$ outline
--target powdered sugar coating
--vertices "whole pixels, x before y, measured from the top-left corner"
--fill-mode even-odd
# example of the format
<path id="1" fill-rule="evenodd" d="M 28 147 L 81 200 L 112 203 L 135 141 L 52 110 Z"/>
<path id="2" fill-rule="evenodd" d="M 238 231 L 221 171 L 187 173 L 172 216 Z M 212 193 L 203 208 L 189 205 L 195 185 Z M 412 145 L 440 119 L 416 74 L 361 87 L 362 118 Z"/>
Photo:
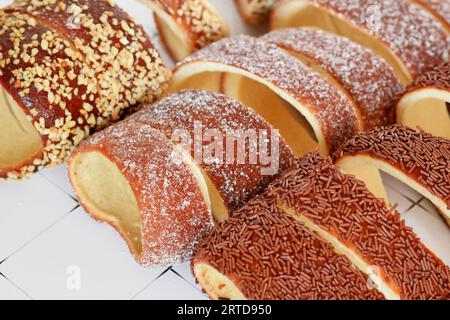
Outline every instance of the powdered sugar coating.
<path id="1" fill-rule="evenodd" d="M 214 224 L 197 181 L 188 167 L 183 160 L 179 152 L 174 150 L 174 146 L 163 134 L 149 126 L 142 124 L 122 122 L 93 135 L 81 143 L 72 155 L 71 160 L 78 154 L 95 151 L 100 152 L 116 164 L 131 187 L 135 195 L 141 216 L 142 250 L 141 256 L 135 256 L 139 263 L 145 266 L 159 266 L 180 263 L 189 259 L 195 247 L 210 231 Z"/>
<path id="2" fill-rule="evenodd" d="M 278 149 L 279 155 L 276 160 L 279 164 L 279 168 L 274 175 L 263 175 L 261 169 L 269 165 L 260 162 L 258 146 L 247 146 L 245 152 L 258 156 L 257 163 L 251 164 L 248 160 L 243 163 L 238 163 L 236 158 L 230 163 L 226 161 L 227 145 L 227 137 L 234 132 L 239 135 L 232 135 L 238 138 L 241 133 L 245 134 L 246 130 L 253 130 L 258 134 L 264 131 L 269 133 L 268 138 L 271 143 L 277 143 L 271 139 L 270 133 L 274 130 L 265 121 L 251 109 L 232 99 L 228 98 L 224 95 L 201 90 L 185 90 L 171 95 L 150 106 L 146 107 L 130 117 L 127 121 L 147 124 L 161 131 L 170 139 L 175 138 L 174 133 L 178 130 L 185 130 L 189 132 L 191 140 L 203 138 L 197 136 L 195 125 L 202 125 L 197 128 L 202 136 L 211 129 L 223 136 L 223 149 L 221 154 L 216 154 L 211 158 L 205 158 L 207 154 L 203 155 L 199 164 L 205 171 L 208 176 L 218 189 L 226 206 L 230 212 L 236 210 L 258 193 L 280 173 L 288 167 L 289 161 L 293 159 L 293 155 L 290 149 L 277 133 L 279 141 Z M 196 147 L 193 142 L 188 151 L 194 159 L 196 152 L 204 153 L 206 148 L 214 142 L 201 139 Z M 180 141 L 172 141 L 176 144 Z"/>
<path id="3" fill-rule="evenodd" d="M 439 22 L 428 12 L 418 5 L 408 0 L 400 0 L 396 1 L 388 0 L 307 0 L 313 3 L 333 12 L 358 27 L 362 28 L 371 35 L 379 39 L 393 51 L 403 62 L 409 70 L 414 79 L 430 67 L 449 60 L 450 42 L 448 37 Z"/>
<path id="4" fill-rule="evenodd" d="M 241 35 L 221 40 L 195 53 L 178 64 L 173 73 L 175 73 L 189 63 L 207 61 L 226 65 L 244 70 L 271 83 L 285 92 L 310 112 L 316 119 L 324 136 L 328 149 L 332 152 L 343 142 L 358 132 L 358 120 L 353 105 L 346 95 L 341 92 L 318 74 L 276 46 L 263 40 L 244 35 Z"/>
<path id="5" fill-rule="evenodd" d="M 402 86 L 389 65 L 371 51 L 347 39 L 320 30 L 305 28 L 290 28 L 273 31 L 262 37 L 264 40 L 272 42 L 285 49 L 304 56 L 312 60 L 333 77 L 350 95 L 355 101 L 363 119 L 365 130 L 380 126 L 389 125 L 388 113 L 397 94 L 402 91 Z"/>
<path id="6" fill-rule="evenodd" d="M 448 0 L 414 0 L 425 7 L 442 20 L 450 29 L 450 1 Z"/>
<path id="7" fill-rule="evenodd" d="M 143 29 L 111 0 L 18 0 L 0 12 L 0 75 L 3 86 L 24 110 L 29 120 L 39 133 L 43 142 L 43 151 L 20 163 L 0 170 L 0 177 L 21 178 L 28 176 L 45 167 L 52 167 L 63 162 L 78 143 L 93 131 L 101 129 L 138 107 L 138 103 L 151 102 L 162 94 L 171 73 L 164 65 L 158 53 Z"/>

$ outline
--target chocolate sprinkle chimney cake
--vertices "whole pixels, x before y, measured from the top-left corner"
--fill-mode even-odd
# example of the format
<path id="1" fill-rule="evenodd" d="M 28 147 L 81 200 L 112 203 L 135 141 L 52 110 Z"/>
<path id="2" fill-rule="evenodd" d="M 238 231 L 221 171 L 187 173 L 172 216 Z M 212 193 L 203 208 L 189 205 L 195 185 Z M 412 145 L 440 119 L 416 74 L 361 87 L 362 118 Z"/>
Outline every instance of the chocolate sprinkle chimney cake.
<path id="1" fill-rule="evenodd" d="M 293 158 L 291 151 L 272 128 L 260 117 L 250 109 L 222 95 L 201 91 L 183 91 L 166 97 L 152 106 L 146 107 L 131 117 L 86 139 L 74 151 L 69 160 L 69 172 L 70 180 L 77 196 L 85 210 L 95 219 L 111 224 L 125 239 L 137 261 L 144 266 L 165 265 L 182 262 L 189 258 L 196 244 L 204 238 L 213 226 L 213 216 L 218 222 L 227 219 L 231 212 L 240 207 L 253 196 L 258 193 L 284 169 Z M 249 160 L 241 164 L 238 159 L 228 159 L 230 145 L 235 150 L 234 141 L 228 146 L 228 139 L 233 132 L 239 135 L 250 130 L 268 133 L 257 138 L 269 142 L 270 152 L 279 162 L 273 171 L 264 171 L 267 165 L 261 157 L 264 145 L 258 144 L 255 150 L 249 139 L 246 145 L 246 160 L 258 155 L 255 164 Z M 212 141 L 197 137 L 198 123 L 210 132 L 214 129 L 214 144 L 225 142 L 221 152 L 216 148 L 213 159 L 207 156 L 197 159 L 195 154 L 199 151 L 195 146 L 200 143 L 200 151 L 206 151 Z M 178 139 L 186 133 L 192 140 L 194 148 L 188 148 Z M 174 134 L 178 131 L 181 135 Z"/>
<path id="2" fill-rule="evenodd" d="M 394 210 L 388 209 L 381 199 L 376 198 L 365 186 L 363 182 L 343 173 L 328 160 L 315 153 L 307 155 L 298 161 L 267 189 L 264 198 L 257 198 L 242 210 L 242 218 L 238 211 L 230 221 L 221 225 L 196 249 L 192 263 L 193 273 L 206 292 L 212 297 L 266 299 L 283 297 L 297 299 L 310 297 L 335 299 L 339 294 L 354 299 L 378 297 L 360 285 L 366 275 L 386 299 L 450 299 L 450 269 L 425 246 Z M 345 262 L 337 263 L 336 253 L 324 253 L 320 240 L 329 244 L 338 254 L 346 257 L 351 263 Z M 349 273 L 356 281 L 352 292 L 346 288 L 346 277 Z M 306 230 L 314 237 L 320 238 L 313 246 L 300 230 Z M 323 273 L 323 265 L 326 271 L 333 270 L 333 277 Z M 357 268 L 364 276 L 352 270 L 350 266 Z M 311 268 L 319 272 L 308 273 Z M 303 243 L 307 246 L 308 250 L 304 250 Z"/>
<path id="3" fill-rule="evenodd" d="M 148 103 L 160 96 L 171 73 L 163 64 L 158 53 L 141 27 L 111 1 L 102 0 L 98 1 L 88 0 L 78 1 L 68 0 L 19 1 L 0 12 L 0 96 L 2 102 L 0 106 L 2 132 L 0 136 L 0 177 L 23 178 L 42 168 L 54 166 L 63 162 L 74 147 L 85 137 L 94 131 L 105 127 L 110 123 L 118 120 L 125 114 L 137 108 L 140 103 Z"/>
<path id="4" fill-rule="evenodd" d="M 336 163 L 344 171 L 355 176 L 366 183 L 367 187 L 377 196 L 384 199 L 389 204 L 388 198 L 379 172 L 380 170 L 400 180 L 421 194 L 433 203 L 445 219 L 450 223 L 450 140 L 433 136 L 424 132 L 417 132 L 411 129 L 395 126 L 379 128 L 365 133 L 359 134 L 345 143 L 336 154 Z"/>
<path id="5" fill-rule="evenodd" d="M 433 15 L 411 0 L 377 0 L 371 1 L 349 0 L 286 0 L 278 3 L 272 12 L 271 19 L 271 29 L 277 29 L 289 27 L 312 26 L 326 31 L 344 36 L 372 50 L 385 60 L 394 70 L 403 85 L 407 85 L 432 66 L 448 61 L 450 46 L 448 35 L 441 22 L 435 19 Z"/>
<path id="6" fill-rule="evenodd" d="M 264 194 L 254 199 L 232 217 L 214 230 L 196 250 L 191 263 L 193 273 L 201 286 L 211 299 L 289 300 L 301 300 L 312 299 L 316 300 L 345 299 L 349 300 L 364 299 L 383 299 L 383 295 L 368 286 L 369 280 L 366 275 L 354 268 L 350 260 L 334 251 L 333 247 L 293 218 L 276 207 L 274 199 Z"/>
<path id="7" fill-rule="evenodd" d="M 149 4 L 153 10 L 154 16 L 154 20 L 159 31 L 162 42 L 175 61 L 179 61 L 195 51 L 204 47 L 211 43 L 229 35 L 228 27 L 219 13 L 207 0 L 140 0 Z"/>
<path id="8" fill-rule="evenodd" d="M 450 140 L 450 63 L 445 63 L 435 67 L 421 76 L 412 84 L 408 87 L 396 106 L 396 115 L 397 123 L 401 125 L 408 126 L 414 129 L 418 127 L 436 136 L 444 137 Z"/>

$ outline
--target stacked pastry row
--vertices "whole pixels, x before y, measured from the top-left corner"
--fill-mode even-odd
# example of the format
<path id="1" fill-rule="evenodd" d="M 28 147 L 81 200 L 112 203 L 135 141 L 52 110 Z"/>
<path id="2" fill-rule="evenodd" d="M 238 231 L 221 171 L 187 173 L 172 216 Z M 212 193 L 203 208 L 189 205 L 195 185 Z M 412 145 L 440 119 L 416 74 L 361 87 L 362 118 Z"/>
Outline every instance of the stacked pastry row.
<path id="1" fill-rule="evenodd" d="M 419 127 L 435 135 L 450 138 L 450 112 L 448 106 L 450 99 L 448 95 L 448 78 L 449 68 L 448 64 L 450 48 L 450 0 L 411 0 L 391 1 L 387 0 L 361 1 L 346 0 L 342 1 L 326 0 L 285 0 L 281 1 L 270 1 L 264 14 L 268 15 L 270 10 L 270 29 L 305 26 L 318 28 L 331 33 L 343 36 L 371 50 L 388 62 L 403 85 L 408 86 L 406 92 L 397 105 L 395 113 L 397 123 L 414 128 Z"/>
<path id="2" fill-rule="evenodd" d="M 450 269 L 428 248 L 424 245 L 411 228 L 407 227 L 395 209 L 389 209 L 383 201 L 372 194 L 363 182 L 343 172 L 331 162 L 316 153 L 311 153 L 299 160 L 262 194 L 251 201 L 224 223 L 217 227 L 196 250 L 191 264 L 193 273 L 207 294 L 214 299 L 427 299 L 450 299 Z M 391 127 L 385 130 L 376 129 L 367 134 L 361 134 L 341 149 L 342 154 L 363 152 L 360 144 L 362 140 L 382 151 L 388 142 L 395 146 L 395 154 L 402 149 L 404 162 L 420 165 L 422 159 L 412 158 L 412 154 L 420 155 L 407 148 L 404 138 L 412 140 L 424 139 L 419 148 L 441 147 L 445 150 L 438 160 L 433 158 L 433 162 L 449 166 L 450 141 L 396 127 Z M 410 177 L 419 180 L 424 179 L 414 171 Z M 395 163 L 392 157 L 382 162 Z M 444 169 L 432 173 L 445 174 Z M 448 201 L 448 183 L 442 187 L 446 189 Z M 379 138 L 382 134 L 391 135 L 383 139 Z M 374 151 L 367 156 L 376 158 Z M 402 163 L 397 159 L 396 166 Z"/>
<path id="3" fill-rule="evenodd" d="M 199 90 L 185 90 L 166 97 L 154 104 L 146 107 L 123 121 L 89 137 L 76 148 L 69 160 L 69 176 L 80 203 L 93 218 L 110 224 L 123 236 L 137 261 L 144 266 L 168 265 L 185 261 L 191 257 L 193 250 L 214 227 L 214 221 L 219 222 L 226 220 L 230 214 L 260 192 L 281 172 L 288 168 L 293 156 L 291 149 L 271 126 L 251 109 L 223 95 Z"/>
<path id="4" fill-rule="evenodd" d="M 270 20 L 272 26 L 277 24 L 279 17 L 287 13 L 292 17 L 296 15 L 303 10 L 312 12 L 319 9 L 329 10 L 331 15 L 338 15 L 340 9 L 334 9 L 337 4 L 343 5 L 347 9 L 351 7 L 351 4 L 357 4 L 350 9 L 355 11 L 357 7 L 366 9 L 372 6 L 372 9 L 367 11 L 367 15 L 372 15 L 372 19 L 377 19 L 375 10 L 380 9 L 373 6 L 383 6 L 385 2 L 369 1 L 335 0 L 320 0 L 316 1 L 302 0 L 236 0 L 242 16 L 245 21 L 254 24 L 259 24 Z M 411 3 L 419 6 L 423 9 L 427 11 L 432 15 L 450 32 L 450 2 L 447 0 L 407 0 Z M 305 22 L 299 21 L 290 21 L 290 23 L 302 23 L 303 26 Z M 344 14 L 345 19 L 349 16 Z M 294 9 L 294 11 L 288 11 Z"/>
<path id="5" fill-rule="evenodd" d="M 343 1 L 325 0 L 316 1 L 298 0 L 235 0 L 245 21 L 252 23 L 262 23 L 270 15 L 270 23 L 271 29 L 291 27 L 314 27 L 334 34 L 343 36 L 371 50 L 386 61 L 391 66 L 402 85 L 406 86 L 431 67 L 448 60 L 450 24 L 450 0 L 410 0 L 392 1 L 388 0 L 360 1 L 347 0 Z M 180 1 L 148 0 L 155 12 L 155 17 L 162 39 L 175 61 L 179 61 L 191 53 L 211 43 L 228 35 L 227 27 L 217 12 L 204 0 Z M 444 104 L 449 99 L 433 91 L 427 91 L 404 99 L 397 108 L 397 123 L 415 128 L 419 126 L 434 134 L 449 137 L 449 116 Z M 322 69 L 325 58 L 329 63 L 336 49 L 331 45 L 326 47 L 315 42 L 323 50 L 320 54 L 322 59 L 317 64 L 318 54 L 312 44 L 305 41 L 304 35 L 273 34 L 269 39 L 304 61 L 310 59 Z M 357 80 L 346 74 L 346 89 L 352 91 L 356 86 L 353 82 Z M 437 67 L 437 73 L 445 74 L 447 66 Z M 329 65 L 324 67 L 327 72 L 333 73 Z M 370 79 L 371 75 L 367 73 L 359 76 L 366 76 Z M 358 92 L 350 92 L 354 95 L 359 96 Z M 344 61 L 334 61 L 335 65 Z M 334 77 L 343 75 L 334 73 Z M 356 101 L 361 104 L 367 101 Z M 425 86 L 422 79 L 421 86 Z"/>
<path id="6" fill-rule="evenodd" d="M 326 155 L 335 152 L 339 146 L 358 132 L 374 126 L 388 124 L 388 104 L 402 88 L 392 71 L 384 62 L 369 51 L 346 40 L 320 31 L 299 28 L 294 35 L 304 39 L 305 44 L 314 39 L 323 45 L 321 51 L 314 51 L 311 43 L 311 53 L 324 67 L 322 74 L 293 57 L 282 49 L 266 40 L 243 36 L 222 40 L 188 58 L 177 67 L 169 91 L 175 91 L 158 103 L 149 106 L 125 120 L 89 138 L 76 149 L 69 163 L 70 179 L 83 206 L 96 219 L 110 223 L 123 235 L 135 257 L 142 265 L 156 265 L 176 263 L 188 259 L 194 247 L 213 227 L 211 215 L 217 220 L 222 221 L 258 193 L 288 166 L 294 155 L 300 156 L 318 148 Z M 198 152 L 215 146 L 212 140 L 198 142 L 198 124 L 207 129 L 218 130 L 226 141 L 230 129 L 241 130 L 237 143 L 243 145 L 246 156 L 243 163 L 225 161 L 227 148 L 223 148 L 213 159 L 197 158 Z M 359 56 L 362 63 L 352 64 L 355 77 L 361 81 L 353 93 L 344 93 L 344 87 L 353 88 L 346 78 L 347 73 L 343 66 L 335 65 L 319 54 L 336 45 L 334 52 L 344 57 Z M 252 146 L 246 135 L 249 130 L 257 131 L 263 128 L 268 132 L 267 137 L 272 148 L 270 154 L 278 163 L 274 172 L 264 173 L 260 146 Z M 372 100 L 368 91 L 369 79 L 358 76 L 368 69 L 378 80 L 376 95 Z M 180 129 L 186 130 L 190 143 L 175 133 Z M 250 163 L 250 156 L 256 152 L 256 163 Z M 183 88 L 202 88 L 210 91 L 194 89 L 183 92 Z M 331 73 L 324 71 L 327 65 Z M 271 128 L 280 129 L 279 134 Z"/>
<path id="7" fill-rule="evenodd" d="M 150 103 L 160 96 L 167 84 L 171 72 L 163 64 L 158 53 L 141 26 L 137 25 L 128 15 L 111 1 L 104 0 L 98 1 L 89 0 L 37 1 L 18 0 L 0 12 L 0 177 L 22 178 L 44 167 L 49 167 L 61 163 L 81 140 L 92 132 L 120 119 L 126 114 L 136 109 L 142 104 Z"/>
<path id="8" fill-rule="evenodd" d="M 253 200 L 216 229 L 195 252 L 191 269 L 207 294 L 216 299 L 448 299 L 450 292 L 449 269 L 420 240 L 391 207 L 379 171 L 383 171 L 406 183 L 431 201 L 447 220 L 450 215 L 450 176 L 448 170 L 450 166 L 450 142 L 446 139 L 396 126 L 375 129 L 357 135 L 339 147 L 333 158 L 340 168 L 353 176 L 347 175 L 316 154 L 302 158 L 264 193 Z M 448 67 L 444 64 L 422 76 L 409 86 L 407 92 L 397 106 L 397 121 L 414 127 L 418 124 L 437 135 L 446 137 L 449 117 L 445 103 L 448 90 Z M 316 66 L 319 59 L 308 52 L 308 44 L 313 42 L 315 51 L 322 46 L 312 39 L 294 37 L 298 30 L 283 30 L 264 37 L 279 45 L 304 62 Z M 433 62 L 434 57 L 423 64 L 421 51 L 431 47 L 427 45 L 413 49 L 421 60 L 409 60 L 419 71 L 416 75 L 409 73 L 412 80 L 428 65 L 446 60 L 445 54 L 448 50 L 441 36 L 435 47 L 444 56 Z M 335 64 L 353 65 L 329 48 L 323 55 Z M 361 82 L 352 80 L 346 87 L 341 79 L 339 84 L 350 92 Z M 333 74 L 328 66 L 322 63 L 316 70 Z M 363 71 L 355 74 L 362 76 L 373 73 Z M 396 71 L 397 78 L 402 79 L 402 74 Z M 404 86 L 411 80 L 402 80 Z M 339 2 L 345 7 L 347 2 Z M 404 48 L 410 45 L 404 42 Z"/>
<path id="9" fill-rule="evenodd" d="M 260 164 L 239 166 L 226 164 L 215 159 L 196 159 L 196 152 L 190 143 L 186 149 L 179 136 L 172 136 L 180 126 L 192 138 L 198 121 L 225 134 L 230 123 L 224 110 L 228 108 L 235 114 L 231 123 L 243 130 L 254 129 L 248 120 L 236 115 L 249 114 L 270 131 L 279 128 L 280 173 L 294 155 L 299 157 L 318 148 L 323 155 L 336 154 L 340 146 L 360 132 L 374 128 L 389 125 L 392 121 L 389 114 L 396 97 L 402 90 L 402 84 L 392 67 L 372 51 L 345 38 L 315 29 L 298 28 L 275 31 L 261 38 L 241 36 L 221 40 L 183 60 L 175 68 L 169 92 L 176 92 L 127 120 L 87 140 L 74 154 L 70 162 L 71 180 L 85 208 L 97 219 L 109 222 L 124 236 L 137 260 L 144 265 L 168 264 L 185 260 L 191 255 L 193 248 L 208 232 L 212 226 L 210 210 L 217 221 L 222 221 L 254 195 L 261 191 L 277 175 L 263 176 Z M 433 201 L 444 215 L 448 215 L 446 173 L 440 171 L 423 186 L 422 178 L 404 180 Z M 349 164 L 347 171 L 356 174 L 358 169 L 363 173 L 371 171 L 373 175 L 359 175 L 377 195 L 386 197 L 377 169 L 386 169 L 380 166 L 366 171 L 358 164 L 363 157 L 342 161 Z M 431 46 L 424 48 L 404 46 L 431 64 L 436 59 L 444 62 L 445 38 L 430 40 L 441 58 L 426 58 Z M 397 177 L 409 177 L 414 170 L 401 159 L 395 159 L 390 173 Z M 421 69 L 422 62 L 412 57 L 409 64 Z M 110 168 L 116 175 L 103 174 L 101 168 Z M 205 91 L 178 91 L 186 88 L 209 90 Z M 430 32 L 439 31 L 431 20 Z M 438 180 L 437 175 L 441 177 L 437 188 L 430 182 Z M 196 192 L 189 192 L 180 186 L 195 188 Z M 172 160 L 171 155 L 175 152 L 180 160 Z M 181 166 L 181 173 L 174 169 L 175 164 Z M 119 201 L 119 194 L 126 194 L 126 198 Z M 441 161 L 447 161 L 447 154 L 442 159 L 435 155 Z M 387 155 L 379 155 L 380 159 L 385 160 Z M 401 20 L 401 11 L 395 16 Z M 421 23 L 414 26 L 426 28 Z M 167 146 L 159 150 L 159 144 Z M 124 216 L 122 212 L 134 212 Z M 164 163 L 172 168 L 165 168 Z"/>
<path id="10" fill-rule="evenodd" d="M 59 164 L 84 137 L 118 119 L 141 104 L 152 101 L 161 94 L 170 73 L 164 66 L 147 36 L 122 10 L 109 1 L 103 0 L 96 6 L 93 1 L 34 1 L 18 0 L 2 12 L 2 50 L 0 60 L 2 92 L 2 127 L 0 159 L 0 176 L 21 178 L 44 167 Z M 429 65 L 445 61 L 449 43 L 436 23 L 423 10 L 414 15 L 413 5 L 402 4 L 399 8 L 387 7 L 379 14 L 391 17 L 399 26 L 410 25 L 408 35 L 398 40 L 395 32 L 385 24 L 381 24 L 382 35 L 374 36 L 371 24 L 365 27 L 371 44 L 391 48 L 392 56 L 384 61 L 366 48 L 329 33 L 307 29 L 275 31 L 260 39 L 242 37 L 224 40 L 188 58 L 177 66 L 171 92 L 183 88 L 201 88 L 224 93 L 250 106 L 280 132 L 297 156 L 318 148 L 326 155 L 356 132 L 391 122 L 386 113 L 391 100 L 401 89 L 401 84 Z M 449 118 L 446 103 L 449 99 L 447 84 L 448 65 L 444 64 L 420 78 L 408 91 L 397 107 L 397 122 L 413 127 L 419 126 L 437 135 L 448 137 Z M 402 74 L 394 63 L 392 73 L 387 62 L 400 61 L 412 71 L 409 75 Z M 172 12 L 199 11 L 185 6 L 168 10 Z M 422 34 L 433 35 L 426 38 Z"/>

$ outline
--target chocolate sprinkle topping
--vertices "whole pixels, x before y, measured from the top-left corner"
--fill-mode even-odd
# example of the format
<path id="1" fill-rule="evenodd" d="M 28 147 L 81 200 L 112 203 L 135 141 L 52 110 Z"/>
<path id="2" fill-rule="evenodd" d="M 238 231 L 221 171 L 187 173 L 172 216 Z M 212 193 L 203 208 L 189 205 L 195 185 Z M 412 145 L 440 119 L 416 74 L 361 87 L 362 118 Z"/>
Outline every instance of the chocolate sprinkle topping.
<path id="1" fill-rule="evenodd" d="M 192 267 L 199 263 L 209 264 L 231 279 L 242 292 L 246 298 L 260 300 L 291 299 L 383 299 L 383 296 L 374 289 L 369 289 L 366 276 L 354 268 L 348 259 L 335 253 L 333 248 L 315 234 L 309 231 L 300 223 L 277 208 L 273 198 L 263 195 L 253 200 L 231 218 L 216 228 L 203 244 L 197 247 L 192 263 Z"/>
<path id="2" fill-rule="evenodd" d="M 295 162 L 294 167 L 288 171 L 276 182 L 269 187 L 268 194 L 277 199 L 280 205 L 293 209 L 299 215 L 306 217 L 322 229 L 335 236 L 338 240 L 351 249 L 371 266 L 380 268 L 380 274 L 389 285 L 397 290 L 402 299 L 450 299 L 450 270 L 429 250 L 422 244 L 420 240 L 401 218 L 395 210 L 389 210 L 382 201 L 370 193 L 362 182 L 336 169 L 331 160 L 321 157 L 317 154 L 310 154 Z M 416 135 L 413 131 L 391 128 L 386 131 L 372 131 L 368 137 L 386 138 L 381 141 L 406 140 L 416 142 L 421 139 L 429 140 L 428 136 Z M 389 151 L 392 156 L 398 154 L 396 142 L 385 147 L 378 147 Z M 359 136 L 355 141 L 363 140 L 363 146 L 366 141 Z M 410 133 L 407 137 L 402 132 Z M 438 147 L 434 152 L 440 152 Z M 428 167 L 434 167 L 433 162 Z"/>
<path id="3" fill-rule="evenodd" d="M 336 159 L 348 155 L 366 154 L 378 159 L 385 161 L 394 166 L 416 181 L 433 194 L 444 201 L 450 210 L 450 141 L 444 138 L 436 137 L 424 132 L 418 132 L 411 129 L 394 125 L 384 128 L 378 128 L 368 132 L 356 135 L 355 137 L 343 144 L 336 154 Z"/>
<path id="4" fill-rule="evenodd" d="M 415 90 L 427 87 L 430 87 L 443 90 L 450 91 L 450 62 L 447 62 L 434 67 L 429 71 L 418 77 L 416 81 L 407 88 L 406 93 L 411 92 Z"/>

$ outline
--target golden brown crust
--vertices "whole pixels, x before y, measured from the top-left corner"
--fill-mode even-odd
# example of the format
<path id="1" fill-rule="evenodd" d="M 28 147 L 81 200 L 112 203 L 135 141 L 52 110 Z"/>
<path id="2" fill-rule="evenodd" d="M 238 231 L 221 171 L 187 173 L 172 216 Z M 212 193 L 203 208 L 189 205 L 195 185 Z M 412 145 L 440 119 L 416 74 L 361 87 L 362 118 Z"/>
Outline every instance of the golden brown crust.
<path id="1" fill-rule="evenodd" d="M 3 20 L 1 45 L 3 49 L 0 58 L 1 81 L 4 87 L 23 109 L 41 136 L 44 146 L 42 153 L 22 163 L 1 170 L 0 176 L 7 177 L 22 178 L 44 167 L 57 165 L 63 161 L 75 146 L 86 136 L 96 130 L 101 129 L 143 103 L 152 101 L 161 94 L 166 85 L 170 72 L 163 64 L 156 50 L 141 27 L 135 24 L 129 16 L 111 1 L 75 0 L 58 1 L 54 0 L 26 1 L 18 0 L 0 14 Z"/>
<path id="2" fill-rule="evenodd" d="M 274 129 L 249 108 L 236 101 L 222 95 L 200 90 L 186 90 L 168 96 L 156 103 L 143 109 L 130 117 L 125 121 L 143 123 L 149 125 L 159 130 L 171 139 L 176 139 L 176 131 L 189 133 L 191 139 L 198 139 L 208 132 L 223 137 L 223 149 L 221 154 L 216 154 L 220 150 L 215 150 L 213 155 L 209 154 L 208 150 L 211 146 L 212 141 L 203 139 L 199 142 L 203 144 L 199 148 L 194 141 L 187 150 L 195 160 L 200 160 L 199 164 L 217 188 L 229 212 L 236 210 L 258 193 L 280 173 L 286 169 L 293 158 L 292 152 Z M 237 159 L 227 160 L 227 151 L 230 146 L 226 139 L 232 135 L 237 138 L 246 139 L 244 135 L 248 129 L 259 135 L 257 139 L 263 138 L 262 134 L 267 133 L 267 139 L 273 143 L 277 154 L 277 163 L 272 174 L 264 174 L 263 168 L 268 168 L 271 164 L 264 162 L 259 151 L 245 146 L 245 152 L 249 157 L 243 164 Z M 256 158 L 256 163 L 250 163 L 250 151 Z M 201 151 L 201 159 L 195 159 Z M 276 135 L 278 141 L 272 138 L 272 134 Z M 253 140 L 250 134 L 247 141 Z M 214 137 L 214 143 L 218 142 Z"/>
<path id="3" fill-rule="evenodd" d="M 86 62 L 95 72 L 98 79 L 102 98 L 102 116 L 117 120 L 127 107 L 136 107 L 136 104 L 149 103 L 159 97 L 170 74 L 164 65 L 151 41 L 141 26 L 135 23 L 132 18 L 111 0 L 41 0 L 35 1 L 17 0 L 6 10 L 17 11 L 28 14 L 72 43 L 73 47 L 83 54 Z"/>
<path id="4" fill-rule="evenodd" d="M 40 135 L 44 145 L 42 151 L 33 158 L 10 168 L 3 168 L 0 172 L 1 177 L 19 178 L 28 175 L 45 166 L 61 163 L 77 143 L 87 135 L 97 124 L 97 117 L 100 113 L 96 106 L 99 101 L 99 94 L 97 88 L 97 80 L 93 77 L 92 70 L 84 64 L 82 56 L 76 50 L 72 50 L 71 44 L 59 37 L 56 33 L 41 25 L 34 18 L 18 13 L 6 13 L 0 10 L 0 82 L 3 87 L 24 111 L 28 118 Z"/>
<path id="5" fill-rule="evenodd" d="M 241 15 L 245 22 L 252 24 L 260 24 L 267 20 L 269 16 L 270 11 L 275 4 L 278 0 L 235 0 L 236 3 L 240 11 Z"/>
<path id="6" fill-rule="evenodd" d="M 145 266 L 167 265 L 182 262 L 189 259 L 194 247 L 207 235 L 213 226 L 212 218 L 196 179 L 178 151 L 175 150 L 174 146 L 163 134 L 147 125 L 135 123 L 122 122 L 93 135 L 84 141 L 76 148 L 71 157 L 69 163 L 79 155 L 92 151 L 100 152 L 117 166 L 131 187 L 136 199 L 141 216 L 142 252 L 139 256 L 134 252 L 136 258 L 139 263 Z M 88 206 L 82 203 L 85 209 L 97 219 L 102 220 L 95 212 L 90 211 Z"/>
<path id="7" fill-rule="evenodd" d="M 211 43 L 216 41 L 228 35 L 228 28 L 219 13 L 205 0 L 178 0 L 174 1 L 160 0 L 147 0 L 154 9 L 154 14 L 159 18 L 164 19 L 163 14 L 170 18 L 180 29 L 184 31 L 186 38 L 184 42 L 189 46 L 186 51 L 191 53 L 204 47 Z M 176 60 L 183 58 L 176 55 L 174 51 L 176 48 L 172 47 L 170 40 L 165 38 L 162 31 L 163 25 L 155 19 L 156 25 L 159 30 L 163 43 L 170 53 L 172 57 Z"/>
<path id="8" fill-rule="evenodd" d="M 184 67 L 188 67 L 192 63 L 214 63 L 242 70 L 262 79 L 283 91 L 312 114 L 324 138 L 326 146 L 324 148 L 333 152 L 339 145 L 352 136 L 359 130 L 359 123 L 356 116 L 354 107 L 348 97 L 341 92 L 318 74 L 276 46 L 265 41 L 248 36 L 241 35 L 221 40 L 195 53 L 178 64 L 173 72 L 176 79 L 178 72 L 182 72 Z"/>
<path id="9" fill-rule="evenodd" d="M 388 115 L 395 98 L 403 89 L 401 84 L 388 64 L 371 51 L 347 39 L 319 30 L 307 28 L 294 28 L 273 31 L 261 38 L 274 43 L 286 50 L 305 57 L 316 63 L 336 80 L 355 102 L 363 120 L 364 129 L 368 130 L 373 128 L 390 124 Z"/>

